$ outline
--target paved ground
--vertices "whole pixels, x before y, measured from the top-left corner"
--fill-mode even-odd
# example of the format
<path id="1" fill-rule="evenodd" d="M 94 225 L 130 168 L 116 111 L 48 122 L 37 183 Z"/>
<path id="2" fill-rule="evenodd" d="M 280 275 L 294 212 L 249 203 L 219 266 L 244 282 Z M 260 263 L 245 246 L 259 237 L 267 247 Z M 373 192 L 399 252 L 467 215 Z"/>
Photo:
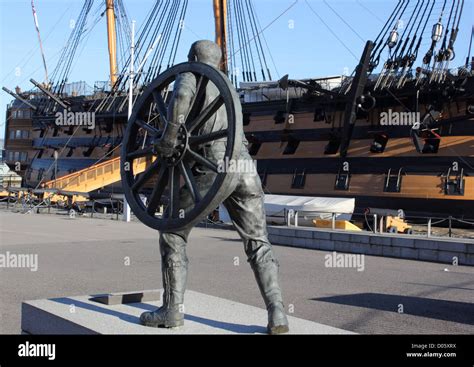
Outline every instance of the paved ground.
<path id="1" fill-rule="evenodd" d="M 364 272 L 351 268 L 325 268 L 325 251 L 289 248 L 277 246 L 275 250 L 281 262 L 281 282 L 286 303 L 293 312 L 293 316 L 360 333 L 474 333 L 474 268 L 415 261 L 366 256 Z M 0 333 L 18 333 L 20 326 L 20 304 L 24 300 L 160 288 L 161 277 L 157 233 L 139 223 L 127 224 L 110 220 L 78 218 L 74 219 L 58 215 L 36 215 L 16 214 L 3 211 L 0 215 L 0 255 L 9 252 L 15 254 L 38 254 L 39 265 L 37 273 L 26 269 L 0 268 Z M 263 306 L 253 275 L 247 263 L 237 234 L 231 231 L 198 228 L 193 231 L 188 253 L 190 261 L 189 289 L 259 307 Z M 402 306 L 404 313 L 397 312 Z"/>

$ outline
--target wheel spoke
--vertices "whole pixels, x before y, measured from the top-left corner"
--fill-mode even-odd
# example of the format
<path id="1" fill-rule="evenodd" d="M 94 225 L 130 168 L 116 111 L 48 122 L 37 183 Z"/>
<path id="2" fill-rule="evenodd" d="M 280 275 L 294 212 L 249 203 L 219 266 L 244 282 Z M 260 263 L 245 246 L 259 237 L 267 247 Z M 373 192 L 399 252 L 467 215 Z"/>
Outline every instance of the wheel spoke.
<path id="1" fill-rule="evenodd" d="M 186 155 L 190 158 L 194 160 L 198 163 L 208 168 L 213 171 L 213 172 L 218 173 L 218 165 L 213 162 L 192 150 L 188 149 Z"/>
<path id="2" fill-rule="evenodd" d="M 224 103 L 222 96 L 218 96 L 200 113 L 198 117 L 187 125 L 188 129 L 191 133 L 195 131 L 200 129 L 221 107 Z"/>
<path id="3" fill-rule="evenodd" d="M 162 196 L 167 185 L 168 179 L 168 170 L 167 166 L 163 164 L 160 168 L 159 174 L 158 175 L 157 182 L 153 190 L 149 200 L 149 204 L 147 210 L 148 214 L 154 216 L 157 209 L 160 203 Z"/>
<path id="4" fill-rule="evenodd" d="M 148 148 L 140 149 L 137 150 L 128 154 L 127 155 L 127 160 L 132 160 L 140 158 L 154 154 L 153 153 L 153 148 L 149 147 Z"/>
<path id="5" fill-rule="evenodd" d="M 203 135 L 191 136 L 189 139 L 189 144 L 192 146 L 197 146 L 205 144 L 215 140 L 221 139 L 227 136 L 229 131 L 225 130 L 221 130 L 219 131 L 218 131 Z"/>
<path id="6" fill-rule="evenodd" d="M 168 214 L 171 219 L 178 217 L 179 205 L 179 198 L 180 178 L 180 174 L 179 170 L 175 167 L 171 167 L 169 174 L 169 192 L 170 196 L 169 199 Z"/>
<path id="7" fill-rule="evenodd" d="M 153 136 L 156 136 L 160 134 L 160 131 L 156 128 L 148 124 L 144 121 L 140 119 L 136 119 L 135 122 L 138 125 L 145 130 L 150 134 Z"/>
<path id="8" fill-rule="evenodd" d="M 167 108 L 160 92 L 154 89 L 153 93 L 153 97 L 157 107 L 157 109 L 161 117 L 161 118 L 163 125 L 167 125 Z"/>
<path id="9" fill-rule="evenodd" d="M 196 204 L 200 202 L 202 198 L 193 175 L 189 166 L 182 161 L 181 160 L 179 167 L 181 173 L 184 178 L 186 187 L 187 187 L 193 200 Z"/>
<path id="10" fill-rule="evenodd" d="M 196 92 L 190 105 L 190 110 L 186 119 L 186 125 L 195 119 L 195 117 L 199 114 L 202 104 L 203 99 L 205 96 L 206 89 L 209 81 L 209 79 L 202 75 L 199 79 L 197 83 Z"/>
<path id="11" fill-rule="evenodd" d="M 157 159 L 156 161 L 152 163 L 152 165 L 148 168 L 140 175 L 138 177 L 134 184 L 132 186 L 132 191 L 136 191 L 140 190 L 147 181 L 149 181 L 159 167 L 161 163 L 161 160 Z"/>

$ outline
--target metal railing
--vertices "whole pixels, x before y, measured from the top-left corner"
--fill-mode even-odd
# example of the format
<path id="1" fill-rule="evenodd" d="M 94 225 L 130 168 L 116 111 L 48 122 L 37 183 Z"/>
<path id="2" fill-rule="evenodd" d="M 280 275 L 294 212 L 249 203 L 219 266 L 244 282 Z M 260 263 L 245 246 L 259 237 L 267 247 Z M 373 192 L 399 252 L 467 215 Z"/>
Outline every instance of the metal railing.
<path id="1" fill-rule="evenodd" d="M 435 216 L 412 216 L 401 217 L 409 226 L 416 228 L 410 233 L 405 233 L 405 235 L 413 235 L 420 236 L 421 233 L 427 237 L 440 237 L 434 232 L 434 228 L 438 234 L 441 230 L 447 231 L 446 235 L 441 237 L 449 237 L 474 238 L 474 219 L 458 218 L 450 215 L 445 217 Z M 330 218 L 331 224 L 331 230 L 337 230 L 336 224 L 337 218 L 342 216 L 350 218 L 352 222 L 359 218 L 363 219 L 366 225 L 367 231 L 375 234 L 379 233 L 391 233 L 385 230 L 383 220 L 384 216 L 376 214 L 337 212 L 311 212 L 311 215 L 303 211 L 285 209 L 283 214 L 285 226 L 300 227 L 300 221 L 302 216 L 306 219 L 321 219 Z M 426 228 L 423 232 L 420 228 Z M 461 230 L 465 232 L 460 234 Z"/>

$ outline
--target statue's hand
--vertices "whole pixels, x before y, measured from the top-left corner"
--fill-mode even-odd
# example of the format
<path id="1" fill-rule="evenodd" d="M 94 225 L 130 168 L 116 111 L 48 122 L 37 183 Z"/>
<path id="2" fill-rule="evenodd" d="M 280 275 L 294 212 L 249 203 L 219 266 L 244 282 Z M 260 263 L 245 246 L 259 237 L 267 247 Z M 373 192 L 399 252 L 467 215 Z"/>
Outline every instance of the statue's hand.
<path id="1" fill-rule="evenodd" d="M 175 152 L 175 144 L 172 143 L 167 140 L 162 138 L 155 143 L 155 149 L 156 153 L 165 158 L 172 157 Z"/>
<path id="2" fill-rule="evenodd" d="M 162 135 L 154 144 L 156 153 L 160 155 L 165 158 L 169 158 L 175 153 L 175 149 L 178 143 L 178 138 L 180 127 L 183 126 L 179 123 L 177 123 L 169 120 Z"/>

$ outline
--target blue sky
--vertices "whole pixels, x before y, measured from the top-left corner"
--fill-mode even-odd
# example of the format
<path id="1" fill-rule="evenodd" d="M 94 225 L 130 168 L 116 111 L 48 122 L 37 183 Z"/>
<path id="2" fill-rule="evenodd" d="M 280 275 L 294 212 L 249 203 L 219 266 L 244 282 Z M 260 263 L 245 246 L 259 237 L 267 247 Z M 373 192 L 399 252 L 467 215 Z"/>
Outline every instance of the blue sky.
<path id="1" fill-rule="evenodd" d="M 291 78 L 303 78 L 342 74 L 346 70 L 352 71 L 358 61 L 320 21 L 311 11 L 303 0 L 300 1 L 264 32 L 280 76 L 289 73 Z M 13 89 L 18 85 L 23 89 L 31 89 L 30 78 L 41 81 L 45 78 L 29 0 L 0 0 L 0 85 Z M 358 58 L 365 43 L 360 39 L 374 39 L 395 6 L 397 0 L 327 0 L 331 7 L 355 30 L 356 34 L 321 0 L 308 0 L 314 10 L 332 27 L 333 31 Z M 65 44 L 71 30 L 70 21 L 76 19 L 82 6 L 82 0 L 35 0 L 48 68 L 54 69 L 59 52 Z M 74 65 L 69 81 L 85 81 L 91 86 L 97 81 L 108 79 L 108 57 L 105 18 L 95 29 Z M 199 38 L 214 39 L 212 0 L 190 0 L 186 21 L 177 60 L 185 61 L 189 45 Z M 253 0 L 262 26 L 267 26 L 296 0 Z M 466 57 L 473 16 L 473 0 L 467 0 L 458 40 L 456 65 L 463 63 Z M 130 19 L 136 19 L 138 29 L 154 0 L 124 0 Z M 12 98 L 1 90 L 0 95 L 0 139 L 4 134 L 5 107 Z M 429 30 L 433 24 L 428 24 Z"/>

